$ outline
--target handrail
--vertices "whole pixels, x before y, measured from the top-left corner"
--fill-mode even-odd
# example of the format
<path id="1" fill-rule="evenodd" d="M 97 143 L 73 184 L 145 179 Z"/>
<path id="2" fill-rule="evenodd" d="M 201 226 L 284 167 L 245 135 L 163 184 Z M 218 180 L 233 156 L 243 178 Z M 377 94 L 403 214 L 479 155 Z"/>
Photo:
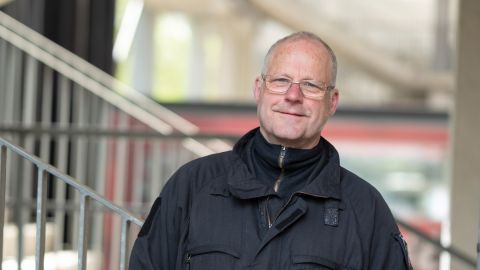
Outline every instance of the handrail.
<path id="1" fill-rule="evenodd" d="M 140 226 L 144 223 L 131 215 L 128 211 L 121 207 L 116 205 L 92 189 L 85 185 L 81 184 L 76 180 L 60 171 L 56 168 L 44 162 L 37 157 L 29 154 L 22 148 L 11 143 L 3 138 L 0 137 L 0 147 L 5 146 L 11 150 L 15 152 L 21 156 L 25 159 L 33 163 L 38 167 L 47 172 L 57 177 L 62 179 L 66 184 L 70 185 L 76 189 L 81 190 L 84 195 L 96 200 L 103 205 L 108 208 L 109 208 L 127 218 L 131 219 L 131 221 Z"/>
<path id="2" fill-rule="evenodd" d="M 4 24 L 6 16 L 4 13 L 0 12 L 0 37 L 4 38 L 19 48 L 27 52 L 33 57 L 59 72 L 66 77 L 96 94 L 111 104 L 136 117 L 139 119 L 147 119 L 146 124 L 160 133 L 167 134 L 172 132 L 171 126 L 161 120 L 157 117 L 138 106 L 132 106 L 131 101 L 123 97 L 108 90 L 108 88 L 79 71 L 75 68 L 67 64 L 52 54 L 48 53 L 41 48 L 35 45 L 13 31 L 5 27 Z"/>
<path id="3" fill-rule="evenodd" d="M 37 132 L 40 134 L 47 133 L 62 135 L 67 134 L 78 136 L 113 136 L 117 137 L 119 136 L 150 137 L 155 135 L 150 132 L 138 131 L 139 132 L 134 131 L 102 130 L 83 128 L 85 129 L 63 129 L 59 128 L 41 129 L 41 127 L 31 128 L 21 128 L 8 130 L 0 126 L 0 131 L 13 132 L 25 132 L 30 134 Z M 396 219 L 398 225 L 411 232 L 432 245 L 439 250 L 447 252 L 464 263 L 466 265 L 475 267 L 476 263 L 475 260 L 454 247 L 445 246 L 441 242 L 402 220 L 403 219 Z M 187 136 L 182 134 L 171 134 L 167 137 L 182 137 Z M 209 135 L 201 135 L 199 134 L 192 137 L 206 137 Z M 237 139 L 234 137 L 227 137 L 230 139 Z M 215 137 L 219 137 L 217 134 Z"/>
<path id="4" fill-rule="evenodd" d="M 35 254 L 36 269 L 43 269 L 43 262 L 45 250 L 45 224 L 46 210 L 45 206 L 46 200 L 46 188 L 47 183 L 46 178 L 47 174 L 51 174 L 76 190 L 81 194 L 79 228 L 78 257 L 78 269 L 85 269 L 87 241 L 86 235 L 88 234 L 87 222 L 90 200 L 95 201 L 120 216 L 122 220 L 120 259 L 120 269 L 126 269 L 128 237 L 128 226 L 132 223 L 142 227 L 143 221 L 139 219 L 123 208 L 111 202 L 107 199 L 87 186 L 79 183 L 77 180 L 61 172 L 56 168 L 42 161 L 37 157 L 26 152 L 23 148 L 19 147 L 0 137 L 0 188 L 0 214 L 2 214 L 0 218 L 0 240 L 3 240 L 3 215 L 5 208 L 5 199 L 6 167 L 7 149 L 13 152 L 34 164 L 37 168 L 38 174 L 36 224 L 37 228 L 36 255 Z M 3 241 L 0 241 L 0 252 L 3 248 Z M 0 255 L 0 266 L 3 261 Z"/>
<path id="5" fill-rule="evenodd" d="M 35 124 L 27 125 L 19 123 L 14 123 L 10 124 L 0 123 L 0 133 L 10 133 L 24 135 L 44 135 L 46 134 L 52 137 L 57 137 L 67 135 L 70 137 L 90 136 L 95 137 L 116 137 L 139 138 L 179 138 L 210 139 L 215 138 L 235 141 L 239 139 L 239 136 L 208 133 L 199 133 L 190 135 L 181 133 L 161 134 L 155 131 L 149 130 L 140 130 L 109 128 L 82 126 L 75 126 L 67 127 L 60 125 L 53 125 L 45 126 L 41 124 Z"/>
<path id="6" fill-rule="evenodd" d="M 475 267 L 476 265 L 475 259 L 470 258 L 470 257 L 454 247 L 450 246 L 448 247 L 444 245 L 438 240 L 419 230 L 413 226 L 402 220 L 397 218 L 396 221 L 400 226 L 413 233 L 420 238 L 425 241 L 431 244 L 436 248 L 440 250 L 448 253 L 462 262 L 466 265 L 470 266 Z"/>
<path id="7" fill-rule="evenodd" d="M 14 42 L 17 47 L 29 52 L 37 52 L 30 54 L 53 68 L 57 67 L 61 73 L 83 86 L 82 80 L 89 80 L 88 85 L 96 86 L 97 94 L 101 96 L 106 95 L 110 98 L 117 100 L 115 96 L 104 92 L 110 88 L 115 89 L 118 94 L 126 96 L 123 101 L 128 103 L 133 102 L 144 109 L 149 114 L 159 117 L 169 125 L 185 134 L 194 134 L 198 132 L 198 127 L 170 110 L 160 105 L 144 95 L 106 73 L 83 59 L 15 20 L 6 14 L 0 11 L 0 24 L 4 29 L 0 29 L 0 36 L 9 36 L 6 40 Z M 159 120 L 153 120 L 153 124 Z M 23 40 L 28 42 L 21 42 Z"/>
<path id="8" fill-rule="evenodd" d="M 75 136 L 115 137 L 128 137 L 145 138 L 158 137 L 157 133 L 146 131 L 118 130 L 104 130 L 96 128 L 79 127 L 75 128 L 52 127 L 46 128 L 39 125 L 24 126 L 16 125 L 0 125 L 0 132 L 7 132 L 25 134 L 48 134 L 51 136 L 60 136 L 64 135 Z M 439 250 L 447 252 L 467 265 L 471 266 L 475 266 L 475 260 L 466 255 L 454 247 L 449 247 L 444 245 L 438 240 L 432 237 L 404 221 L 400 219 L 396 219 L 397 223 L 404 228 L 418 236 L 422 239 L 436 247 Z M 215 134 L 197 134 L 197 135 L 190 136 L 194 138 L 206 138 L 213 137 L 234 140 L 239 139 L 236 137 L 227 135 L 223 136 Z M 187 135 L 175 133 L 177 134 L 161 135 L 162 137 L 181 138 L 187 137 Z"/>
<path id="9" fill-rule="evenodd" d="M 0 37 L 31 56 L 102 99 L 139 120 L 144 124 L 161 134 L 170 134 L 176 130 L 183 134 L 190 135 L 198 133 L 199 128 L 190 122 L 173 112 L 150 99 L 74 54 L 58 45 L 0 11 Z M 187 138 L 183 145 L 192 152 L 200 156 L 204 156 L 216 152 L 201 143 L 191 138 Z"/>

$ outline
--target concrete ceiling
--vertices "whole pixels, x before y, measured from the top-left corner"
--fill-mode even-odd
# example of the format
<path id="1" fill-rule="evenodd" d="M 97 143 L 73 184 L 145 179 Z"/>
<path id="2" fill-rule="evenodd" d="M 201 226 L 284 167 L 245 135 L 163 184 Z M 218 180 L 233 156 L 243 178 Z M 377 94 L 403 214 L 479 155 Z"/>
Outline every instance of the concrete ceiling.
<path id="1" fill-rule="evenodd" d="M 0 0 L 0 6 L 2 6 L 8 4 L 8 3 L 14 1 L 12 0 Z"/>
<path id="2" fill-rule="evenodd" d="M 449 72 L 434 72 L 429 70 L 411 66 L 389 54 L 381 51 L 372 49 L 371 45 L 341 30 L 335 25 L 322 20 L 314 10 L 287 0 L 249 0 L 250 3 L 267 16 L 295 30 L 307 30 L 316 33 L 324 39 L 334 48 L 338 55 L 353 64 L 361 68 L 374 77 L 391 85 L 399 89 L 410 91 L 452 91 L 454 87 L 453 75 Z"/>
<path id="3" fill-rule="evenodd" d="M 144 0 L 147 9 L 156 13 L 168 11 L 177 11 L 200 16 L 231 18 L 239 17 L 239 13 L 247 11 L 256 15 L 261 14 L 278 22 L 294 30 L 306 30 L 316 33 L 328 42 L 335 50 L 340 57 L 374 77 L 398 89 L 415 92 L 433 91 L 452 92 L 454 88 L 454 80 L 451 72 L 437 72 L 409 64 L 388 52 L 379 50 L 367 42 L 339 28 L 337 24 L 319 18 L 318 12 L 308 4 L 309 0 L 302 0 L 303 4 L 289 0 L 251 0 L 245 1 L 223 0 Z M 390 23 L 401 25 L 398 18 Z M 388 16 L 382 8 L 382 16 Z"/>
<path id="4" fill-rule="evenodd" d="M 184 12 L 192 15 L 217 16 L 222 17 L 231 16 L 234 12 L 233 8 L 235 4 L 232 0 L 197 0 L 193 1 L 189 0 L 144 0 L 145 5 L 148 10 L 155 12 L 173 11 Z"/>

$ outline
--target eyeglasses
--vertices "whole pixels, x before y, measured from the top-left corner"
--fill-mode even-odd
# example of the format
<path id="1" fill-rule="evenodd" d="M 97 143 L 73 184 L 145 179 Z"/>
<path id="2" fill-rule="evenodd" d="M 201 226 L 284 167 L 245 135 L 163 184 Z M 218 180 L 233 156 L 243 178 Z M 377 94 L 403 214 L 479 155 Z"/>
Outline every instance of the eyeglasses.
<path id="1" fill-rule="evenodd" d="M 266 75 L 262 74 L 262 78 L 265 83 L 266 89 L 272 93 L 277 94 L 285 94 L 290 88 L 294 84 L 298 84 L 303 95 L 308 98 L 322 100 L 326 92 L 335 88 L 335 86 L 329 86 L 325 83 L 321 81 L 309 80 L 304 80 L 296 82 L 293 81 L 289 78 L 282 76 Z"/>

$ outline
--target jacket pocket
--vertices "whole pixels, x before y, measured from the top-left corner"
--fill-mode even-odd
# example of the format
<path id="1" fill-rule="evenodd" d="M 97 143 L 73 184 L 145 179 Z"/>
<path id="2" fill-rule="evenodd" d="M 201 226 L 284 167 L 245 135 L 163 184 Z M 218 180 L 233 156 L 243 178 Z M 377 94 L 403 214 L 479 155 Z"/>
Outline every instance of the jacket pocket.
<path id="1" fill-rule="evenodd" d="M 185 261 L 187 270 L 233 270 L 240 256 L 239 252 L 233 248 L 228 246 L 216 244 L 211 244 L 209 245 L 202 245 L 196 246 L 191 248 L 187 250 Z"/>
<path id="2" fill-rule="evenodd" d="M 332 270 L 342 269 L 338 264 L 331 260 L 316 256 L 304 255 L 292 255 L 292 257 L 293 269 L 298 270 L 319 270 L 323 269 Z"/>

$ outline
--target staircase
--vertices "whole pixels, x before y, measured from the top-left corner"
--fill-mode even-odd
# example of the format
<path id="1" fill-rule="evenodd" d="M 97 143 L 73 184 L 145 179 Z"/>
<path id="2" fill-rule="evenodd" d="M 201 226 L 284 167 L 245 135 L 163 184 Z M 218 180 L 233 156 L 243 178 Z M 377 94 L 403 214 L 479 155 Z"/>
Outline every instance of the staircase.
<path id="1" fill-rule="evenodd" d="M 167 179 L 179 166 L 192 159 L 229 148 L 231 143 L 209 138 L 197 139 L 192 137 L 199 132 L 197 127 L 78 57 L 16 21 L 0 11 L 0 132 L 2 151 L 2 187 L 1 214 L 1 226 L 5 228 L 2 269 L 16 269 L 19 264 L 24 269 L 30 269 L 34 252 L 36 269 L 70 269 L 60 267 L 62 258 L 78 255 L 78 269 L 85 269 L 86 265 L 95 265 L 91 269 L 124 269 L 131 242 L 127 236 L 135 235 L 136 228 L 128 229 L 130 223 L 141 225 L 141 220 L 135 217 L 144 217 Z M 33 236 L 37 238 L 35 250 L 32 248 Z M 3 157 L 9 151 L 15 154 Z M 40 235 L 32 233 L 33 227 Z M 35 193 L 40 186 L 44 189 Z"/>

